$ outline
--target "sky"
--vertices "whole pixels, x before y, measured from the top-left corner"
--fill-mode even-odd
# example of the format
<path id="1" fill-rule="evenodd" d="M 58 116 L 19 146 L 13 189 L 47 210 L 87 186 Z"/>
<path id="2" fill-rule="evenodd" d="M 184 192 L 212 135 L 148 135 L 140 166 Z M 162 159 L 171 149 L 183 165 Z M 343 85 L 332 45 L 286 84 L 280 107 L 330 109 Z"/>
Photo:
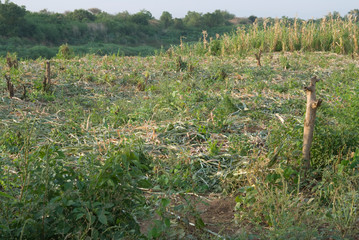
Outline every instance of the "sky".
<path id="1" fill-rule="evenodd" d="M 81 9 L 98 8 L 108 13 L 115 14 L 120 12 L 127 11 L 132 14 L 144 9 L 150 11 L 154 17 L 158 19 L 161 15 L 163 11 L 167 11 L 171 13 L 173 17 L 183 18 L 189 11 L 194 11 L 202 13 L 212 12 L 218 9 L 222 10 L 226 10 L 230 13 L 234 14 L 238 17 L 246 17 L 253 15 L 260 17 L 280 17 L 284 16 L 291 17 L 296 17 L 304 19 L 320 18 L 326 15 L 330 12 L 337 11 L 343 16 L 353 9 L 359 9 L 359 0 L 10 0 L 18 5 L 24 5 L 27 10 L 36 12 L 45 9 L 52 12 L 62 13 L 66 11 L 72 11 L 76 9 Z"/>

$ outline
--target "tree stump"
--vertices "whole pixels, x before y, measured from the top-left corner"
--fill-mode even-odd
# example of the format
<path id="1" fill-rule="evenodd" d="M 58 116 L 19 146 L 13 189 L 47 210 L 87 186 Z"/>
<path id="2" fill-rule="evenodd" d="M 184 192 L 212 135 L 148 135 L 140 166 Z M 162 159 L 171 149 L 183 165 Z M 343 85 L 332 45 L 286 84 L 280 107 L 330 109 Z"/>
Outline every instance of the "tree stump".
<path id="1" fill-rule="evenodd" d="M 316 115 L 316 112 L 319 106 L 321 105 L 322 101 L 321 99 L 317 100 L 316 97 L 316 83 L 320 80 L 316 78 L 318 77 L 313 77 L 309 86 L 304 88 L 306 92 L 307 97 L 306 112 L 304 124 L 303 148 L 302 152 L 303 156 L 303 162 L 305 170 L 308 170 L 310 167 L 310 151 L 313 139 L 314 128 Z"/>

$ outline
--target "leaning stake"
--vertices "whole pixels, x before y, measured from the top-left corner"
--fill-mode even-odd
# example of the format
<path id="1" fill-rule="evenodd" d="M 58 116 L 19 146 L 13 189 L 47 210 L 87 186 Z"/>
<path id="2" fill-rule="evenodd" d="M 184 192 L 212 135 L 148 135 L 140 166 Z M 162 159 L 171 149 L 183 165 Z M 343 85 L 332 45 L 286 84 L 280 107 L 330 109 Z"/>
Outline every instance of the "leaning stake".
<path id="1" fill-rule="evenodd" d="M 316 78 L 318 77 L 313 77 L 309 86 L 304 88 L 306 92 L 307 98 L 306 113 L 304 125 L 304 129 L 303 148 L 302 152 L 303 154 L 304 167 L 307 171 L 310 167 L 310 149 L 312 144 L 314 128 L 315 121 L 317 108 L 321 105 L 322 101 L 321 99 L 317 100 L 316 99 L 316 91 L 315 89 L 316 83 L 320 80 Z"/>

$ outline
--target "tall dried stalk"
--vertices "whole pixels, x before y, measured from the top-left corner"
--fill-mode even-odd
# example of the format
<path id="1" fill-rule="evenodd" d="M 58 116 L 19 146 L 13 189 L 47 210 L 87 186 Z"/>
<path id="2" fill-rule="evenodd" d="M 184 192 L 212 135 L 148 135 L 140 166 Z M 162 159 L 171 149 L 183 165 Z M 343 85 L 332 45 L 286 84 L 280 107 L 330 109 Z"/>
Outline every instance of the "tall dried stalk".
<path id="1" fill-rule="evenodd" d="M 220 41 L 223 41 L 222 48 L 222 54 L 236 54 L 245 55 L 252 52 L 256 49 L 262 49 L 263 52 L 286 51 L 328 51 L 345 54 L 352 53 L 359 53 L 359 33 L 358 26 L 353 19 L 343 20 L 340 18 L 324 18 L 319 22 L 314 20 L 302 21 L 294 19 L 294 22 L 277 19 L 272 22 L 266 19 L 262 22 L 255 22 L 250 28 L 238 27 L 236 32 L 228 36 L 221 37 Z M 208 49 L 208 35 L 206 31 L 203 31 L 203 41 L 192 48 Z M 181 44 L 181 50 L 183 50 L 183 44 Z"/>
<path id="2" fill-rule="evenodd" d="M 203 30 L 202 32 L 203 36 L 203 43 L 204 49 L 206 49 L 208 44 L 208 43 L 207 39 L 208 35 L 207 31 Z"/>

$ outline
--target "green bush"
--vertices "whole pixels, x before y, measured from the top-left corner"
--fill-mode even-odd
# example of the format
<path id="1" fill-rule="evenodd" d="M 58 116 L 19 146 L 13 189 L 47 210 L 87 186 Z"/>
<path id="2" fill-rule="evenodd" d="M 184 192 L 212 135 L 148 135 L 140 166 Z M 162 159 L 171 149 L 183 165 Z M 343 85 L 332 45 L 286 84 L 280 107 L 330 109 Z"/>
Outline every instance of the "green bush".
<path id="1" fill-rule="evenodd" d="M 113 149 L 105 156 L 103 163 L 94 161 L 95 156 L 85 156 L 77 166 L 72 165 L 67 157 L 60 148 L 54 145 L 46 145 L 28 155 L 27 171 L 17 175 L 1 175 L 2 177 L 6 176 L 12 179 L 11 186 L 4 183 L 2 178 L 0 181 L 5 189 L 21 186 L 23 178 L 27 176 L 31 177 L 22 190 L 10 193 L 11 195 L 4 194 L 0 195 L 1 200 L 0 207 L 2 211 L 0 218 L 0 239 L 7 239 L 63 239 L 67 237 L 80 239 L 88 237 L 94 239 L 117 239 L 132 236 L 140 236 L 139 227 L 134 217 L 137 207 L 146 204 L 142 192 L 137 188 L 152 186 L 145 176 L 149 171 L 149 161 L 143 153 L 124 149 Z M 20 168 L 24 166 L 22 162 L 17 161 L 13 163 Z"/>
<path id="2" fill-rule="evenodd" d="M 212 55 L 216 56 L 221 55 L 222 48 L 222 44 L 221 41 L 217 40 L 212 40 L 210 43 L 210 51 L 211 55 Z"/>
<path id="3" fill-rule="evenodd" d="M 68 59 L 66 60 L 73 58 L 74 56 L 74 54 L 72 48 L 69 47 L 68 44 L 64 44 L 60 46 L 57 54 L 56 57 L 60 59 Z"/>
<path id="4" fill-rule="evenodd" d="M 44 46 L 35 46 L 33 47 L 32 47 L 23 51 L 23 57 L 32 59 L 36 59 L 41 57 L 44 58 L 48 59 L 52 58 L 56 56 L 56 50 L 53 48 L 48 47 Z"/>

